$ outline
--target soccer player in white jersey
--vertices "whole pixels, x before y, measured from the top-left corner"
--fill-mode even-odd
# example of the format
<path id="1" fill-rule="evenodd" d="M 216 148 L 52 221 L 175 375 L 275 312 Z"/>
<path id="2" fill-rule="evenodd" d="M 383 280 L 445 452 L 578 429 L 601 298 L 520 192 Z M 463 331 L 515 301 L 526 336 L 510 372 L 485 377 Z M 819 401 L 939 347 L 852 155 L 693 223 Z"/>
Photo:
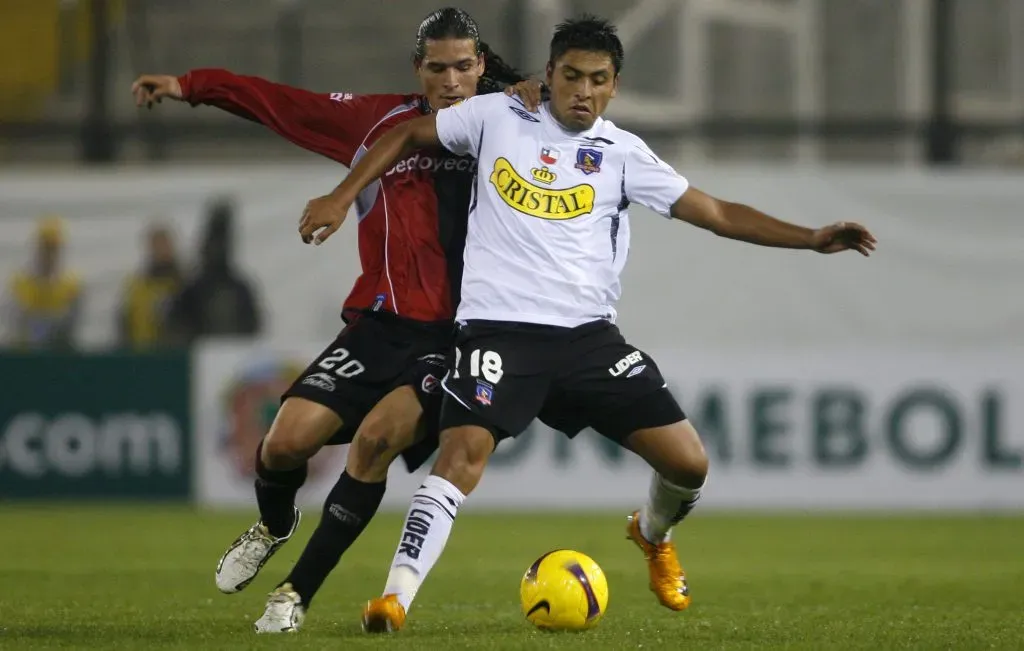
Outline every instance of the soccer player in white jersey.
<path id="1" fill-rule="evenodd" d="M 641 549 L 649 566 L 650 586 L 663 606 L 679 611 L 688 607 L 691 597 L 669 533 L 697 504 L 708 470 L 708 459 L 697 433 L 664 383 L 657 365 L 648 355 L 627 343 L 613 322 L 629 241 L 628 205 L 635 203 L 726 237 L 766 246 L 815 250 L 826 254 L 852 249 L 868 256 L 876 241 L 862 226 L 845 221 L 815 230 L 779 221 L 747 206 L 716 199 L 692 187 L 638 138 L 600 117 L 615 94 L 624 54 L 613 25 L 589 16 L 560 24 L 552 39 L 546 77 L 552 98 L 536 113 L 526 112 L 517 100 L 501 95 L 480 96 L 394 128 L 374 145 L 333 193 L 310 202 L 299 227 L 304 240 L 322 242 L 339 226 L 358 193 L 411 149 L 441 145 L 458 155 L 470 154 L 479 159 L 479 172 L 470 211 L 455 351 L 443 384 L 446 394 L 442 409 L 440 453 L 428 477 L 413 498 L 383 596 L 368 603 L 362 616 L 365 630 L 379 632 L 400 629 L 417 590 L 441 554 L 459 508 L 478 483 L 496 443 L 522 433 L 535 417 L 571 436 L 588 426 L 644 458 L 654 471 L 646 504 L 628 518 L 628 535 Z"/>

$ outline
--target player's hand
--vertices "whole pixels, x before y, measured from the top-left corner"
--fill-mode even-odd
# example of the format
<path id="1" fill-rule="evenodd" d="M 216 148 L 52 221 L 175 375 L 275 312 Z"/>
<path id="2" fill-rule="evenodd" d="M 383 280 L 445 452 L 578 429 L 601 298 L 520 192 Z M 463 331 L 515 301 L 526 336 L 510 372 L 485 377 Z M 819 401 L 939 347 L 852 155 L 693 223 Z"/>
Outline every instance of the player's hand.
<path id="1" fill-rule="evenodd" d="M 811 248 L 821 253 L 830 254 L 848 250 L 855 250 L 868 257 L 871 251 L 875 250 L 877 242 L 876 238 L 862 225 L 852 222 L 839 222 L 816 230 L 812 236 Z"/>
<path id="2" fill-rule="evenodd" d="M 537 112 L 542 100 L 542 94 L 543 84 L 537 80 L 531 79 L 519 82 L 512 86 L 506 87 L 505 94 L 509 96 L 517 95 L 522 101 L 526 109 L 531 112 Z"/>
<path id="3" fill-rule="evenodd" d="M 154 103 L 160 103 L 164 97 L 174 100 L 182 100 L 182 90 L 177 77 L 170 75 L 142 75 L 132 84 L 132 92 L 137 106 L 151 108 Z"/>
<path id="4" fill-rule="evenodd" d="M 307 203 L 299 224 L 299 232 L 304 243 L 322 244 L 342 225 L 347 215 L 351 202 L 341 200 L 331 194 L 314 199 Z"/>

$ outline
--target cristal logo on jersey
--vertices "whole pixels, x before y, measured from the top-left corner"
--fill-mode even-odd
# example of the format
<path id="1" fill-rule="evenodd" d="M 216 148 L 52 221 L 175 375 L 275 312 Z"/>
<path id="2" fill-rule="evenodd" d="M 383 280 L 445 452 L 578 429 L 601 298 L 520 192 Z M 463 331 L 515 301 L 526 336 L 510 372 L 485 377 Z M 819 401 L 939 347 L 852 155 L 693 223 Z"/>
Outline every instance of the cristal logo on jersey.
<path id="1" fill-rule="evenodd" d="M 557 163 L 560 154 L 558 150 L 548 147 L 541 148 L 540 161 L 546 165 L 553 165 Z"/>
<path id="2" fill-rule="evenodd" d="M 540 187 L 531 183 L 518 174 L 509 161 L 503 157 L 496 160 L 489 180 L 505 203 L 519 212 L 542 219 L 555 220 L 572 219 L 592 212 L 595 199 L 595 190 L 590 184 L 582 184 L 564 189 L 551 189 Z M 556 176 L 548 170 L 552 182 Z"/>
<path id="3" fill-rule="evenodd" d="M 577 152 L 577 161 L 575 167 L 588 175 L 595 173 L 600 172 L 600 166 L 603 159 L 603 152 L 596 149 L 580 147 Z"/>

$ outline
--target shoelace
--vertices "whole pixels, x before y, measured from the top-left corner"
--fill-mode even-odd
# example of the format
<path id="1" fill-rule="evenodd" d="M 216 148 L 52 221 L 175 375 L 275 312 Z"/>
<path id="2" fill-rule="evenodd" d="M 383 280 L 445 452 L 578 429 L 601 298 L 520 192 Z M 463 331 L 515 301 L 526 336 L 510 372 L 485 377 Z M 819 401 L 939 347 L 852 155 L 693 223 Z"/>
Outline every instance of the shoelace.
<path id="1" fill-rule="evenodd" d="M 278 621 L 285 620 L 291 625 L 294 619 L 294 608 L 295 604 L 288 594 L 284 593 L 273 593 L 268 600 L 264 618 Z"/>
<path id="2" fill-rule="evenodd" d="M 268 606 L 289 606 L 293 605 L 293 601 L 289 594 L 281 592 L 282 593 L 273 593 L 268 600 Z"/>
<path id="3" fill-rule="evenodd" d="M 254 525 L 246 534 L 242 542 L 242 546 L 241 561 L 247 570 L 251 570 L 258 566 L 261 556 L 273 545 L 273 541 L 270 539 L 259 530 L 259 525 Z"/>

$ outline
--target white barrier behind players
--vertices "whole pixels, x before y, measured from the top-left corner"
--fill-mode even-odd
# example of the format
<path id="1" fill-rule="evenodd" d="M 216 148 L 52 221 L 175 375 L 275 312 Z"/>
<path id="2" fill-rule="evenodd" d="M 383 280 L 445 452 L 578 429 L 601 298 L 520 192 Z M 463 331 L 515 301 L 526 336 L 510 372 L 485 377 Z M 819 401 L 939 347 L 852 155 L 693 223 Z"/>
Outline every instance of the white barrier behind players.
<path id="1" fill-rule="evenodd" d="M 915 508 L 947 510 L 1024 508 L 1024 355 L 998 352 L 954 354 L 807 350 L 798 355 L 788 352 L 687 351 L 666 349 L 650 351 L 701 431 L 712 460 L 705 507 L 847 509 Z M 253 415 L 276 399 L 268 371 L 310 359 L 317 349 L 223 344 L 204 345 L 196 355 L 195 409 L 198 499 L 208 505 L 252 505 L 251 451 L 263 430 Z M 649 474 L 644 463 L 590 432 L 571 442 L 537 423 L 529 436 L 501 444 L 468 508 L 631 508 L 642 502 Z M 299 499 L 317 508 L 343 467 L 344 449 L 328 448 Z M 427 470 L 409 476 L 400 462 L 392 468 L 384 506 L 403 509 Z M 235 457 L 227 440 L 241 441 L 248 426 L 248 454 Z"/>
<path id="2" fill-rule="evenodd" d="M 863 221 L 879 236 L 879 249 L 871 259 L 765 249 L 728 241 L 638 209 L 633 211 L 632 246 L 624 277 L 619 323 L 630 341 L 653 354 L 700 427 L 714 460 L 707 495 L 707 506 L 922 507 L 933 508 L 1024 507 L 1020 459 L 1024 441 L 1024 291 L 1023 183 L 1019 174 L 850 168 L 807 170 L 757 166 L 679 166 L 697 187 L 811 226 L 842 219 Z M 0 178 L 0 275 L 5 277 L 28 260 L 34 219 L 53 210 L 69 219 L 68 261 L 85 279 L 87 293 L 81 340 L 100 347 L 113 341 L 115 309 L 125 274 L 137 263 L 140 236 L 153 216 L 171 220 L 189 245 L 200 231 L 200 212 L 209 197 L 229 193 L 239 201 L 238 262 L 259 284 L 271 342 L 292 342 L 290 368 L 274 362 L 259 367 L 257 349 L 211 344 L 196 352 L 196 428 L 199 493 L 206 502 L 251 504 L 250 456 L 245 451 L 261 434 L 285 382 L 330 341 L 340 325 L 337 311 L 359 268 L 352 220 L 324 248 L 301 245 L 294 227 L 305 202 L 336 185 L 345 170 L 327 162 L 320 165 L 194 166 L 125 171 L 5 172 Z M 503 445 L 470 506 L 633 506 L 647 488 L 643 464 L 610 454 L 593 439 L 571 443 L 539 428 L 531 438 Z M 303 499 L 316 504 L 340 468 L 343 451 L 337 450 L 328 470 L 314 473 Z M 418 480 L 396 470 L 385 503 L 403 507 Z"/>

